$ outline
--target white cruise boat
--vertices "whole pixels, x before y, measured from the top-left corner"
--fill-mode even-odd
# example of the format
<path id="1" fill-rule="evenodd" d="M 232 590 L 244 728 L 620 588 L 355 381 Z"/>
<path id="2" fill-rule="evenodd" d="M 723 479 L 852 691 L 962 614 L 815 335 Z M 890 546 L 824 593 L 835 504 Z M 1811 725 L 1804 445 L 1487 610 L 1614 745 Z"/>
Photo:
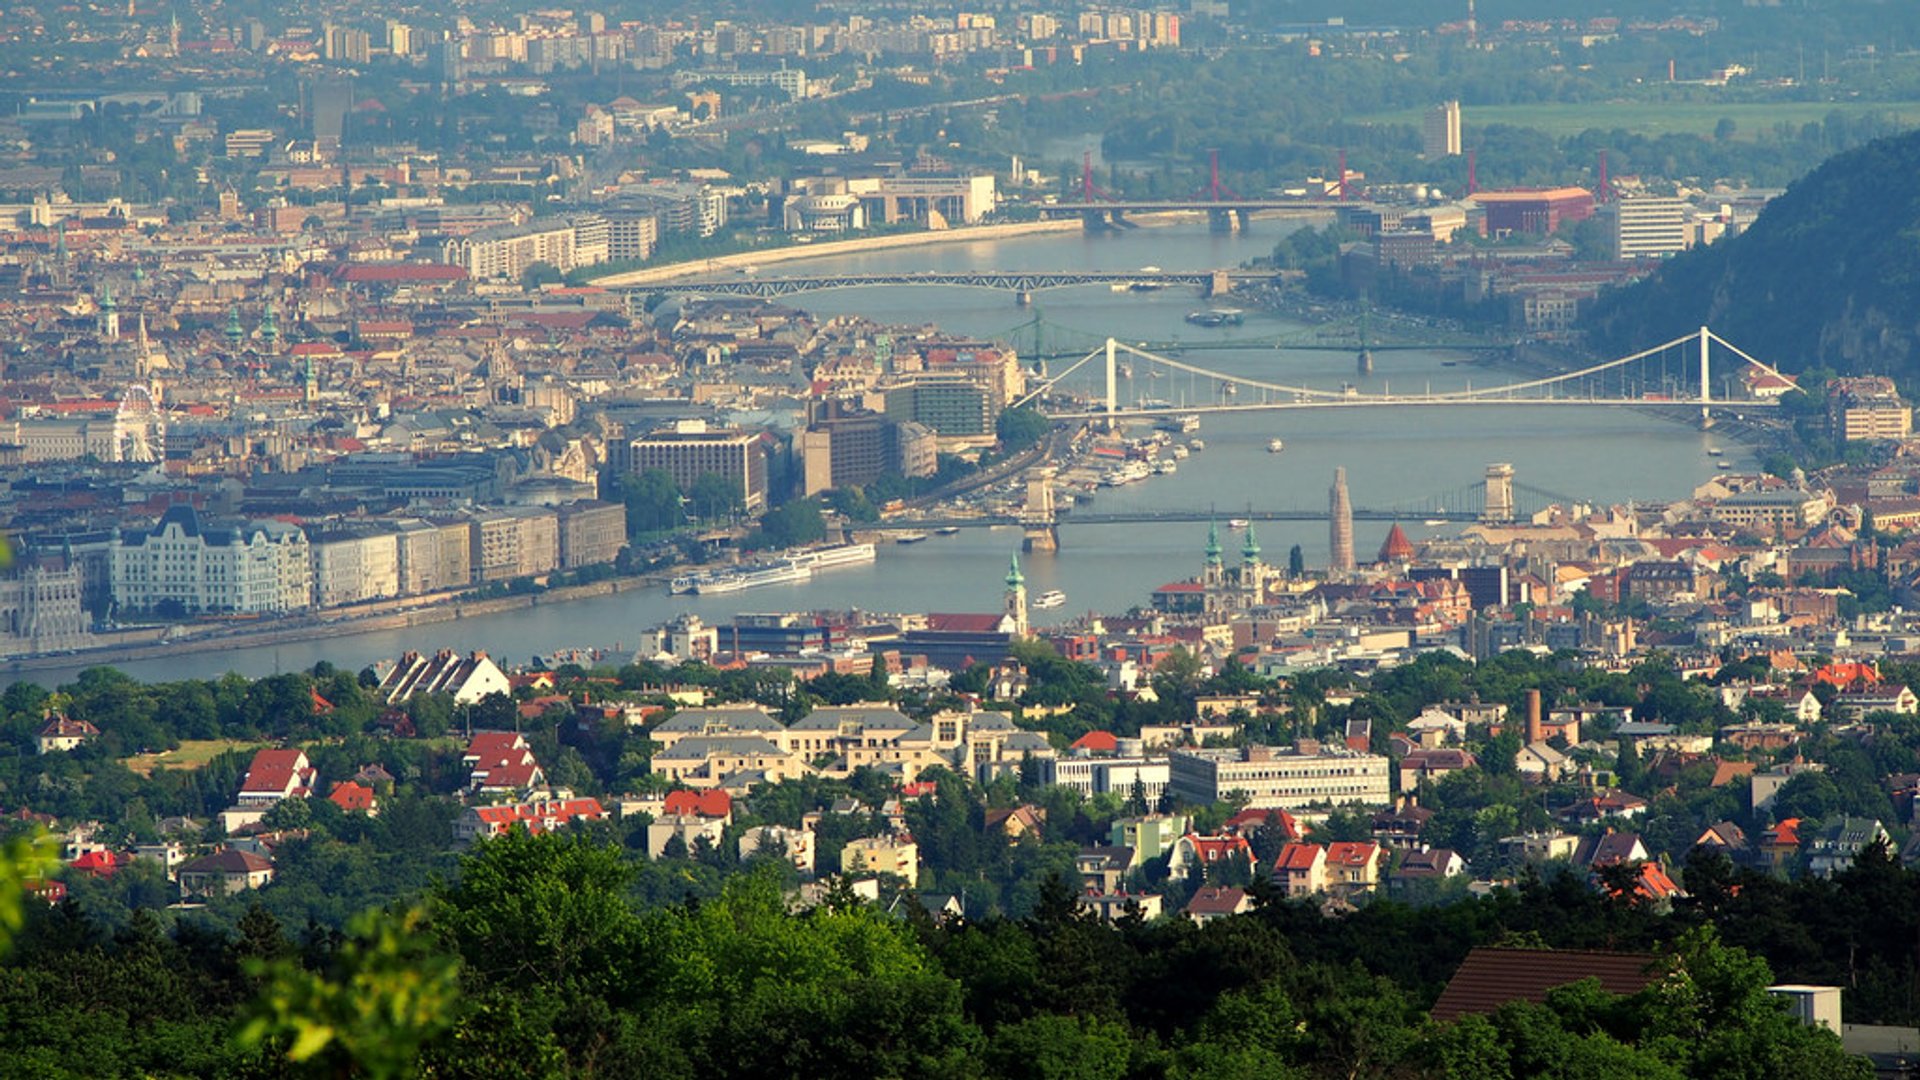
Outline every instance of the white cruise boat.
<path id="1" fill-rule="evenodd" d="M 718 574 L 695 585 L 694 591 L 701 595 L 724 594 L 761 586 L 796 582 L 808 580 L 812 573 L 810 568 L 796 565 L 786 559 L 777 562 Z"/>
<path id="2" fill-rule="evenodd" d="M 1278 438 L 1272 438 L 1267 445 L 1267 451 L 1270 453 L 1281 453 L 1284 449 L 1284 443 L 1282 439 Z"/>
<path id="3" fill-rule="evenodd" d="M 1057 589 L 1047 591 L 1040 594 L 1032 601 L 1032 607 L 1039 609 L 1049 609 L 1061 607 L 1065 604 L 1067 598 L 1065 592 Z"/>
<path id="4" fill-rule="evenodd" d="M 875 545 L 871 543 L 854 543 L 791 551 L 786 554 L 786 559 L 796 565 L 815 570 L 874 562 L 876 555 Z"/>

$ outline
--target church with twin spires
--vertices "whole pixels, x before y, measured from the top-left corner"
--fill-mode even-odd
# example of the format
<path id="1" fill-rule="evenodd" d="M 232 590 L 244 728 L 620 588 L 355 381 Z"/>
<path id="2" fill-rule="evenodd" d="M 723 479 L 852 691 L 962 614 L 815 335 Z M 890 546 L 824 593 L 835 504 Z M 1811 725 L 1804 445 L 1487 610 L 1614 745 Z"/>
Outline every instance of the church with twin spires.
<path id="1" fill-rule="evenodd" d="M 1232 568 L 1225 566 L 1217 524 L 1210 522 L 1205 563 L 1199 582 L 1202 593 L 1202 610 L 1208 615 L 1250 610 L 1265 604 L 1270 582 L 1282 576 L 1281 571 L 1264 563 L 1254 526 L 1250 521 L 1246 526 L 1240 566 Z"/>

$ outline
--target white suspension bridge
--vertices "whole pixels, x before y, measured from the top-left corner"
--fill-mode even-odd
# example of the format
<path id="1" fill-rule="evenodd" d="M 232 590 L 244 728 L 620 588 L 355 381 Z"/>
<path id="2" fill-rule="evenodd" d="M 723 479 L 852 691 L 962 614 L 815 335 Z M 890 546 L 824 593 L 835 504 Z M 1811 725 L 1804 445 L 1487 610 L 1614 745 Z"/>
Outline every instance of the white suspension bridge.
<path id="1" fill-rule="evenodd" d="M 1780 372 L 1702 326 L 1698 331 L 1632 354 L 1574 370 L 1493 385 L 1411 393 L 1393 393 L 1389 382 L 1378 392 L 1364 391 L 1350 384 L 1337 389 L 1292 384 L 1217 371 L 1110 339 L 1063 369 L 1039 379 L 1013 406 L 1035 405 L 1046 415 L 1057 420 L 1101 420 L 1148 419 L 1177 414 L 1326 408 L 1504 406 L 1648 406 L 1698 408 L 1703 426 L 1711 426 L 1713 408 L 1765 409 L 1777 404 L 1777 397 L 1734 392 L 1740 376 L 1755 372 L 1778 386 L 1792 384 Z M 1140 383 L 1129 373 L 1132 360 L 1204 381 L 1205 399 L 1177 405 L 1140 393 Z M 1102 381 L 1090 378 L 1099 368 L 1080 376 L 1079 384 L 1094 383 L 1093 392 L 1070 393 L 1067 381 L 1096 362 L 1104 365 Z M 1734 369 L 1725 374 L 1716 397 L 1715 353 Z"/>

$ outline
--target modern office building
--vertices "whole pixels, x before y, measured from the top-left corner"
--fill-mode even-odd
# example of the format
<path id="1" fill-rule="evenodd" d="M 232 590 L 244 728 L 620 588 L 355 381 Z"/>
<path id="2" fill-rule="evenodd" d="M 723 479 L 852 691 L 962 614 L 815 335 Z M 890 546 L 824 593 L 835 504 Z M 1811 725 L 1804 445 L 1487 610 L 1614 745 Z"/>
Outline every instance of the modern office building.
<path id="1" fill-rule="evenodd" d="M 1621 259 L 1662 258 L 1686 249 L 1690 241 L 1689 208 L 1685 200 L 1675 197 L 1653 196 L 1634 196 L 1618 200 L 1611 208 L 1615 257 Z"/>
<path id="2" fill-rule="evenodd" d="M 744 509 L 753 513 L 769 506 L 770 439 L 762 432 L 739 429 L 710 429 L 704 420 L 680 421 L 672 429 L 657 431 L 630 441 L 629 468 L 639 474 L 655 468 L 668 474 L 683 493 L 690 491 L 703 474 L 717 474 L 737 487 Z"/>
<path id="3" fill-rule="evenodd" d="M 1170 786 L 1178 798 L 1206 806 L 1238 792 L 1247 797 L 1247 807 L 1297 809 L 1351 804 L 1386 805 L 1391 799 L 1390 760 L 1385 756 L 1351 752 L 1342 747 L 1324 747 L 1304 741 L 1294 748 L 1253 745 L 1235 748 L 1174 750 L 1169 756 Z"/>

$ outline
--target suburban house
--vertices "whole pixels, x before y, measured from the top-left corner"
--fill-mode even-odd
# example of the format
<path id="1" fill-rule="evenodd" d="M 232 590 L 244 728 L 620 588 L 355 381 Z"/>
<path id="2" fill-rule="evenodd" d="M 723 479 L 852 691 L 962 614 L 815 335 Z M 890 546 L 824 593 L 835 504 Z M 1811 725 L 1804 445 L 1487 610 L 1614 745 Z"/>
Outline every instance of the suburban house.
<path id="1" fill-rule="evenodd" d="M 1253 863 L 1253 855 L 1249 840 L 1239 836 L 1201 836 L 1189 833 L 1176 841 L 1169 856 L 1168 869 L 1170 877 L 1185 878 L 1197 873 L 1205 875 L 1212 867 L 1228 865 L 1237 855 L 1250 868 Z"/>
<path id="2" fill-rule="evenodd" d="M 1158 894 L 1120 892 L 1104 894 L 1088 893 L 1077 898 L 1080 907 L 1097 917 L 1100 921 L 1111 924 L 1120 920 L 1135 912 L 1144 920 L 1151 920 L 1159 917 L 1164 911 L 1164 899 Z"/>
<path id="3" fill-rule="evenodd" d="M 1852 866 L 1861 851 L 1876 843 L 1890 843 L 1890 835 L 1879 820 L 1849 816 L 1828 824 L 1807 841 L 1807 871 L 1815 876 L 1828 877 Z"/>
<path id="4" fill-rule="evenodd" d="M 473 735 L 462 760 L 470 769 L 469 790 L 484 795 L 522 795 L 545 783 L 544 774 L 524 737 L 517 732 L 480 732 Z"/>
<path id="5" fill-rule="evenodd" d="M 1134 852 L 1132 848 L 1115 846 L 1083 847 L 1075 857 L 1076 870 L 1089 887 L 1100 893 L 1110 893 L 1118 891 L 1126 880 L 1134 864 Z"/>
<path id="6" fill-rule="evenodd" d="M 841 871 L 849 875 L 864 872 L 889 873 L 902 878 L 910 888 L 917 888 L 919 859 L 918 847 L 911 837 L 903 834 L 897 837 L 871 837 L 849 841 L 843 848 L 841 854 Z"/>
<path id="7" fill-rule="evenodd" d="M 1466 860 L 1456 851 L 1447 848 L 1407 851 L 1399 865 L 1388 876 L 1389 891 L 1397 893 L 1417 888 L 1427 882 L 1440 882 L 1464 874 L 1467 868 Z"/>
<path id="8" fill-rule="evenodd" d="M 363 813 L 370 817 L 377 816 L 378 808 L 376 795 L 372 788 L 352 780 L 337 782 L 327 796 L 328 800 L 347 813 Z"/>
<path id="9" fill-rule="evenodd" d="M 181 864 L 174 873 L 183 898 L 206 898 L 230 895 L 246 890 L 257 889 L 271 882 L 274 875 L 273 862 L 260 855 L 228 847 L 218 852 Z"/>
<path id="10" fill-rule="evenodd" d="M 1385 847 L 1371 841 L 1358 842 L 1335 842 L 1327 845 L 1325 860 L 1326 887 L 1329 892 L 1347 898 L 1370 893 L 1378 886 L 1387 855 Z"/>
<path id="11" fill-rule="evenodd" d="M 577 821 L 601 820 L 606 816 L 601 804 L 593 798 L 534 801 L 518 804 L 467 808 L 454 823 L 453 830 L 456 842 L 467 845 L 477 839 L 502 835 L 517 825 L 534 834 L 557 830 Z"/>
<path id="12" fill-rule="evenodd" d="M 54 713 L 36 735 L 37 752 L 42 755 L 60 751 L 72 751 L 101 733 L 95 726 L 84 720 L 76 720 L 59 713 Z"/>
<path id="13" fill-rule="evenodd" d="M 268 807 L 288 797 L 307 797 L 311 794 L 318 775 L 303 750 L 295 749 L 262 749 L 256 752 L 236 799 L 237 805 L 243 807 Z"/>
<path id="14" fill-rule="evenodd" d="M 744 859 L 760 854 L 773 855 L 780 854 L 802 874 L 810 876 L 815 873 L 817 857 L 815 835 L 811 830 L 774 825 L 752 827 L 744 831 L 740 837 L 739 854 Z"/>
<path id="15" fill-rule="evenodd" d="M 1199 926 L 1230 915 L 1243 913 L 1252 910 L 1253 902 L 1246 890 L 1238 887 L 1201 886 L 1189 901 L 1183 913 Z"/>
<path id="16" fill-rule="evenodd" d="M 1477 766 L 1477 760 L 1471 752 L 1455 748 L 1416 749 L 1401 759 L 1398 765 L 1398 791 L 1415 792 L 1423 781 L 1437 782 L 1448 774 Z"/>
<path id="17" fill-rule="evenodd" d="M 1324 891 L 1327 884 L 1327 865 L 1326 850 L 1318 844 L 1302 843 L 1290 843 L 1285 846 L 1276 858 L 1272 876 L 1273 883 L 1284 890 L 1288 896 L 1297 897 L 1309 896 Z"/>

